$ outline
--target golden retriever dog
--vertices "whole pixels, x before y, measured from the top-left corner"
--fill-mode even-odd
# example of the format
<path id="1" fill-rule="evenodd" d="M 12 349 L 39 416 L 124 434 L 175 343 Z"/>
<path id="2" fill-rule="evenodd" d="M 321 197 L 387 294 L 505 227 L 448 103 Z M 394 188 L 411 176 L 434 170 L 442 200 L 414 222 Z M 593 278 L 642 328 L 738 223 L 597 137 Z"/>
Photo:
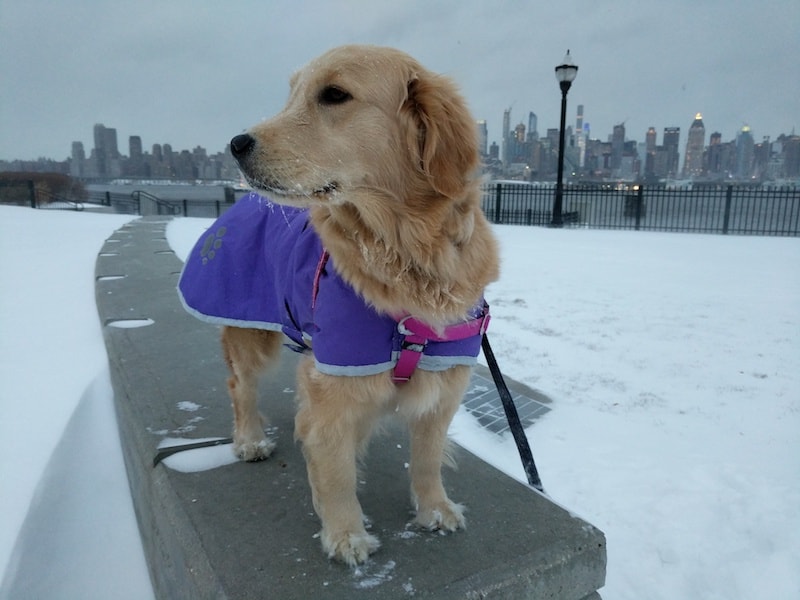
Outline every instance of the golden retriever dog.
<path id="1" fill-rule="evenodd" d="M 390 413 L 406 421 L 410 434 L 410 480 L 418 527 L 454 531 L 464 527 L 463 507 L 447 497 L 440 472 L 447 459 L 447 431 L 468 383 L 485 323 L 483 288 L 498 277 L 498 247 L 480 207 L 476 125 L 452 80 L 427 70 L 407 54 L 390 48 L 353 45 L 332 49 L 292 76 L 288 103 L 279 114 L 233 138 L 230 147 L 246 179 L 258 195 L 270 198 L 276 207 L 261 198 L 252 214 L 277 213 L 285 230 L 294 224 L 286 215 L 308 219 L 301 229 L 317 237 L 324 256 L 312 256 L 314 299 L 328 293 L 319 278 L 335 275 L 377 319 L 390 319 L 392 329 L 417 336 L 391 353 L 391 360 L 353 369 L 325 363 L 322 345 L 327 326 L 315 322 L 295 341 L 308 348 L 299 365 L 295 438 L 302 443 L 315 510 L 322 522 L 321 541 L 326 555 L 352 565 L 364 562 L 379 546 L 377 538 L 367 532 L 357 494 L 357 465 L 377 421 Z M 274 444 L 266 438 L 257 405 L 257 379 L 278 358 L 284 337 L 277 326 L 249 327 L 245 318 L 223 322 L 222 342 L 230 374 L 228 385 L 234 411 L 234 450 L 244 461 L 262 460 L 270 454 Z M 466 358 L 433 357 L 425 367 L 425 344 L 448 339 L 448 330 L 473 325 L 481 319 L 480 327 L 471 327 L 471 355 Z M 205 267 L 221 260 L 233 226 L 220 227 L 198 246 Z M 363 316 L 342 304 L 344 314 L 332 315 L 357 331 Z M 412 355 L 412 364 L 411 374 L 397 375 L 398 364 Z M 343 344 L 359 348 L 368 341 L 354 332 Z M 279 259 L 291 271 L 294 259 Z M 304 210 L 281 215 L 284 207 Z M 331 300 L 332 314 L 340 306 Z"/>

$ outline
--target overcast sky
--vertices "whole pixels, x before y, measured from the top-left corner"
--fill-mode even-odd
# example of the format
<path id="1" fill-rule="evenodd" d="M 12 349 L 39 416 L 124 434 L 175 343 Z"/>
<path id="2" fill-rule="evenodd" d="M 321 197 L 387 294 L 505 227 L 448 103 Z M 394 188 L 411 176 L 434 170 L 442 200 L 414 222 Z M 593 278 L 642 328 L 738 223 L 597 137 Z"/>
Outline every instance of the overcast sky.
<path id="1" fill-rule="evenodd" d="M 128 136 L 139 135 L 146 150 L 156 143 L 170 143 L 176 151 L 201 145 L 211 152 L 222 151 L 231 137 L 279 110 L 287 97 L 289 75 L 315 56 L 336 45 L 355 42 L 395 46 L 415 56 L 429 68 L 457 79 L 476 117 L 488 121 L 489 141 L 500 141 L 503 110 L 512 106 L 512 124 L 527 122 L 529 110 L 538 114 L 540 133 L 559 125 L 560 93 L 552 71 L 569 49 L 580 71 L 569 95 L 568 122 L 574 125 L 576 106 L 582 103 L 593 137 L 606 139 L 616 123 L 625 122 L 627 138 L 643 141 L 648 126 L 657 127 L 659 144 L 664 126 L 681 126 L 681 147 L 696 112 L 702 112 L 707 134 L 718 130 L 728 142 L 747 123 L 758 141 L 800 128 L 800 0 L 562 0 L 558 2 L 441 0 L 348 1 L 254 0 L 134 0 L 0 0 L 0 160 L 48 157 L 63 161 L 70 153 L 72 141 L 83 141 L 87 156 L 93 145 L 92 127 L 97 122 L 117 129 L 120 152 L 128 155 Z"/>

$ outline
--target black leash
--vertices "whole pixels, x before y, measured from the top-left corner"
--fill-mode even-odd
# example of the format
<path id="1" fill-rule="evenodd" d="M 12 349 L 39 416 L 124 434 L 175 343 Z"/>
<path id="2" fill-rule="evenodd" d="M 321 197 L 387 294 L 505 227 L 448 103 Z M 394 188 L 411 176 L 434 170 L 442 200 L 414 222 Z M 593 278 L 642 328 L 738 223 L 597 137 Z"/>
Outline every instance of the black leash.
<path id="1" fill-rule="evenodd" d="M 222 439 L 217 439 L 166 447 L 159 448 L 153 460 L 153 466 L 154 468 L 162 461 L 166 458 L 176 453 L 188 450 L 210 447 L 227 444 L 231 444 L 234 440 L 231 438 L 220 438 Z"/>
<path id="2" fill-rule="evenodd" d="M 530 446 L 511 395 L 500 370 L 486 334 L 482 338 L 482 348 L 503 405 L 504 410 L 520 456 L 527 479 L 530 485 L 539 491 L 545 492 L 536 467 Z"/>

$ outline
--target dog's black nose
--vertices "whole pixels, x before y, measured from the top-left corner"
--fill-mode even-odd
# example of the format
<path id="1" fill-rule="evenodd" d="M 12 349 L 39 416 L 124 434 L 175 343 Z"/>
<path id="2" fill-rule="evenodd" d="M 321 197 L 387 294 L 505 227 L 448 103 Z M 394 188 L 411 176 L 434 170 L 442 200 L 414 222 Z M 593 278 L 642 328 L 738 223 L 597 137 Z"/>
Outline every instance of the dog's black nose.
<path id="1" fill-rule="evenodd" d="M 231 151 L 234 157 L 239 158 L 249 153 L 255 145 L 256 140 L 250 134 L 242 134 L 233 137 L 230 143 Z"/>

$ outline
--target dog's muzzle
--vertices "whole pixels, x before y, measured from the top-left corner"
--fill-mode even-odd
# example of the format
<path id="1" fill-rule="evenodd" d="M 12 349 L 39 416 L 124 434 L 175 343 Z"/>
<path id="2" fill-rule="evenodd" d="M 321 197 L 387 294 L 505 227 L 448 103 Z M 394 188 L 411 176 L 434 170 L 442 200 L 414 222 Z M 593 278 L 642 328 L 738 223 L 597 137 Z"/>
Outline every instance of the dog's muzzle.
<path id="1" fill-rule="evenodd" d="M 247 157 L 255 146 L 256 142 L 255 138 L 248 134 L 241 134 L 231 138 L 230 147 L 232 155 L 239 161 Z"/>
<path id="2" fill-rule="evenodd" d="M 281 182 L 268 175 L 264 176 L 264 169 L 259 168 L 254 156 L 254 151 L 258 141 L 251 135 L 246 133 L 233 137 L 230 142 L 230 151 L 237 162 L 243 175 L 251 186 L 266 193 L 270 193 L 285 197 L 291 196 L 297 198 L 304 197 L 305 199 L 327 197 L 337 192 L 340 184 L 336 181 L 331 181 L 317 187 L 305 189 L 296 184 L 289 189 Z"/>

